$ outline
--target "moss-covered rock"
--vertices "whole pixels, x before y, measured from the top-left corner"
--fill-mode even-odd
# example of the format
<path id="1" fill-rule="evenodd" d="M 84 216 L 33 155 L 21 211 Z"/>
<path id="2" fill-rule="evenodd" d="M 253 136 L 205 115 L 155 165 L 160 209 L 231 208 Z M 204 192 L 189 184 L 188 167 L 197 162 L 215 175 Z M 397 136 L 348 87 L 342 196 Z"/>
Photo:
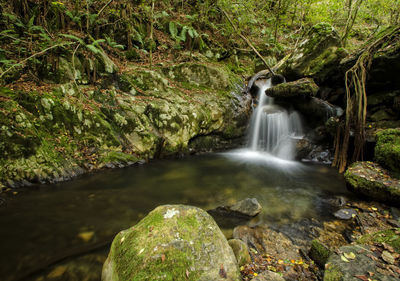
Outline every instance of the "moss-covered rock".
<path id="1" fill-rule="evenodd" d="M 375 163 L 365 161 L 367 162 L 355 162 L 348 168 L 344 175 L 349 188 L 353 191 L 378 201 L 396 203 L 396 204 L 400 203 L 400 182 L 397 178 L 392 178 L 385 169 Z"/>
<path id="2" fill-rule="evenodd" d="M 311 244 L 311 247 L 309 255 L 311 259 L 315 261 L 320 267 L 324 267 L 324 266 L 328 259 L 331 254 L 331 252 L 329 248 L 319 241 L 315 239 L 314 239 Z"/>
<path id="3" fill-rule="evenodd" d="M 277 85 L 266 90 L 266 94 L 271 97 L 283 99 L 290 98 L 301 98 L 305 99 L 313 97 L 317 94 L 319 88 L 312 79 L 308 78 L 303 78 L 292 82 L 284 83 Z"/>
<path id="4" fill-rule="evenodd" d="M 388 129 L 377 133 L 377 141 L 375 149 L 375 160 L 383 166 L 393 171 L 400 173 L 400 129 Z"/>
<path id="5" fill-rule="evenodd" d="M 135 226 L 121 232 L 114 238 L 109 255 L 103 267 L 102 281 L 154 280 L 172 280 L 176 281 L 183 280 L 240 280 L 240 275 L 234 254 L 227 241 L 215 222 L 206 212 L 195 207 L 179 205 L 164 205 L 156 208 Z"/>
<path id="6" fill-rule="evenodd" d="M 305 36 L 305 39 L 301 42 L 296 50 L 290 56 L 285 58 L 279 65 L 278 71 L 290 80 L 295 80 L 304 77 L 313 77 L 318 83 L 322 83 L 326 80 L 330 78 L 332 72 L 337 72 L 337 66 L 342 58 L 344 58 L 347 54 L 345 50 L 341 46 L 341 42 L 340 37 L 336 30 L 329 24 L 325 23 L 319 23 L 311 28 Z"/>

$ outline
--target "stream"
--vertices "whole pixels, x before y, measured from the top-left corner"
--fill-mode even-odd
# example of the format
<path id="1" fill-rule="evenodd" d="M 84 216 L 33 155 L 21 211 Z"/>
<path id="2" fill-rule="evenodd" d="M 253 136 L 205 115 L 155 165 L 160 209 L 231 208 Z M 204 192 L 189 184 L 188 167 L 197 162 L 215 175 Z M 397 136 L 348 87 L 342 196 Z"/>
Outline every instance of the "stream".
<path id="1" fill-rule="evenodd" d="M 90 280 L 100 280 L 101 265 L 108 252 L 108 243 L 116 233 L 135 224 L 151 210 L 162 204 L 188 204 L 208 209 L 223 205 L 228 205 L 248 197 L 256 197 L 263 207 L 262 213 L 248 224 L 270 223 L 283 224 L 298 221 L 304 218 L 314 218 L 320 221 L 331 219 L 331 211 L 326 207 L 328 199 L 347 193 L 343 179 L 336 170 L 324 165 L 309 164 L 279 159 L 266 154 L 248 150 L 237 150 L 224 153 L 195 156 L 173 160 L 153 161 L 144 165 L 112 170 L 106 170 L 83 176 L 72 181 L 50 185 L 39 185 L 19 190 L 16 195 L 8 194 L 5 198 L 5 202 L 0 208 L 0 272 L 1 280 L 25 280 L 29 273 L 69 256 L 77 256 L 101 245 L 105 246 L 91 261 L 79 263 L 93 276 Z M 51 273 L 32 280 L 73 280 L 80 277 L 57 279 L 52 278 L 64 275 L 63 269 L 59 272 Z"/>

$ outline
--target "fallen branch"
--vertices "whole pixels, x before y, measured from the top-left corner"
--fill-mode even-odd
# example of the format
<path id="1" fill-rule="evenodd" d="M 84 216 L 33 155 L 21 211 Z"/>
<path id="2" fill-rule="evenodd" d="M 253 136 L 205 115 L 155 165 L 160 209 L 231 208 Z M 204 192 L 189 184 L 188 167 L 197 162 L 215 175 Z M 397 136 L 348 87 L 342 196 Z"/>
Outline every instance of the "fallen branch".
<path id="1" fill-rule="evenodd" d="M 257 51 L 253 44 L 239 31 L 232 21 L 227 13 L 224 9 L 220 8 L 220 9 L 228 20 L 229 22 L 233 28 L 238 34 L 249 46 L 263 62 L 269 71 L 274 75 L 275 75 L 274 71 L 270 68 L 268 64 L 261 54 Z"/>

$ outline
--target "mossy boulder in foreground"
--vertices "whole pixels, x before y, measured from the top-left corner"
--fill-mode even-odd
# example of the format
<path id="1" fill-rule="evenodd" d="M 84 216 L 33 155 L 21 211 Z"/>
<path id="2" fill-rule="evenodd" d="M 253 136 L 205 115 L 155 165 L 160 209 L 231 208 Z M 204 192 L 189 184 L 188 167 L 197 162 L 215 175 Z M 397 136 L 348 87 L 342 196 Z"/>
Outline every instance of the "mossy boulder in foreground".
<path id="1" fill-rule="evenodd" d="M 366 161 L 364 162 L 357 162 L 352 164 L 348 169 L 344 175 L 349 188 L 353 191 L 361 194 L 375 200 L 385 202 L 390 202 L 396 204 L 400 203 L 400 181 L 390 176 L 386 170 L 376 163 Z"/>
<path id="2" fill-rule="evenodd" d="M 165 205 L 156 208 L 135 226 L 119 233 L 113 241 L 109 255 L 103 267 L 102 281 L 115 281 L 172 280 L 176 281 L 183 280 L 202 280 L 206 281 L 219 280 L 240 280 L 240 275 L 234 254 L 226 239 L 211 216 L 199 208 L 181 205 Z"/>
<path id="3" fill-rule="evenodd" d="M 376 161 L 386 168 L 395 172 L 400 173 L 400 129 L 389 129 L 381 131 L 377 135 L 377 141 L 375 149 L 375 157 Z"/>

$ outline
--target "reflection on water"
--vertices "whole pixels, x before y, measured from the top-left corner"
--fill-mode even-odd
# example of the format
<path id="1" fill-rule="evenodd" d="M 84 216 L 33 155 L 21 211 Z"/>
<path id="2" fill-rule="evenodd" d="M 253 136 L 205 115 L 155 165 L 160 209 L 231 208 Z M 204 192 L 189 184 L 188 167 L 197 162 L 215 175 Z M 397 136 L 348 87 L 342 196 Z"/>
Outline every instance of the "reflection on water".
<path id="1" fill-rule="evenodd" d="M 331 196 L 346 192 L 342 178 L 336 171 L 325 166 L 309 166 L 295 162 L 283 160 L 244 150 L 239 150 L 222 154 L 191 157 L 185 159 L 156 161 L 146 165 L 116 170 L 107 170 L 64 183 L 39 186 L 19 192 L 17 196 L 6 198 L 6 203 L 0 207 L 0 272 L 1 280 L 9 280 L 40 265 L 60 258 L 66 253 L 74 253 L 98 243 L 109 240 L 117 232 L 134 224 L 149 211 L 162 204 L 184 203 L 206 208 L 213 208 L 219 205 L 227 205 L 248 197 L 256 197 L 264 208 L 256 222 L 286 223 L 312 217 L 323 220 L 328 214 L 323 205 L 323 200 Z M 84 232 L 94 234 L 87 243 L 79 234 Z M 99 266 L 93 270 L 99 273 Z"/>

